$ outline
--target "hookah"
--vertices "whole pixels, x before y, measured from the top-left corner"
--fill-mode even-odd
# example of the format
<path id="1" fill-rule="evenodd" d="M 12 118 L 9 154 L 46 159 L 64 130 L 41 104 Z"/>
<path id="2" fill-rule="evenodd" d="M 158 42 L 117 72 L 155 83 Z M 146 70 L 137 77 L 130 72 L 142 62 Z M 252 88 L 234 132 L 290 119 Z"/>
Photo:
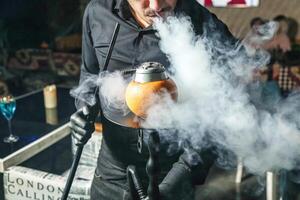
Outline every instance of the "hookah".
<path id="1" fill-rule="evenodd" d="M 125 96 L 127 105 L 133 113 L 141 119 L 145 118 L 147 109 L 154 103 L 149 100 L 154 95 L 159 95 L 163 89 L 168 92 L 173 100 L 176 101 L 178 96 L 177 92 L 177 88 L 173 80 L 168 77 L 163 66 L 159 63 L 153 62 L 146 62 L 139 66 L 136 71 L 134 80 L 131 81 L 127 87 Z M 150 130 L 148 144 L 149 158 L 146 167 L 146 171 L 149 178 L 149 184 L 147 190 L 147 195 L 145 195 L 135 168 L 132 164 L 127 167 L 127 177 L 132 198 L 136 200 L 159 200 L 160 198 L 158 178 L 160 171 L 159 157 L 160 147 L 160 141 L 158 132 L 154 129 L 147 129 Z M 138 137 L 138 152 L 141 153 L 143 146 L 143 128 L 138 128 L 140 129 Z"/>

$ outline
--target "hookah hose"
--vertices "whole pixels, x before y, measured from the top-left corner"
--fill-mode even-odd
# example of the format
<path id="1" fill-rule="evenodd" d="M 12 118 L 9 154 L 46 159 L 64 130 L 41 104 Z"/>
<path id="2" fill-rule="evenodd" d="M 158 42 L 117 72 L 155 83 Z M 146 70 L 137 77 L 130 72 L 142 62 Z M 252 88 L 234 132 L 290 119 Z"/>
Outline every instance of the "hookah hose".
<path id="1" fill-rule="evenodd" d="M 73 160 L 69 175 L 68 176 L 61 200 L 67 200 L 70 189 L 77 169 L 82 152 L 84 146 L 86 142 L 79 145 L 78 146 L 75 155 L 74 160 Z M 114 47 L 117 36 L 120 28 L 120 24 L 118 23 L 116 23 L 112 37 L 109 47 L 108 52 L 106 57 L 105 62 L 103 69 L 103 71 L 106 71 L 111 57 L 112 51 Z M 99 102 L 100 110 L 100 112 L 102 112 L 101 105 Z M 87 119 L 88 121 L 93 120 L 91 119 Z M 85 137 L 89 138 L 90 135 Z M 85 113 L 83 114 L 87 114 L 89 113 Z M 84 109 L 83 112 L 85 112 Z"/>

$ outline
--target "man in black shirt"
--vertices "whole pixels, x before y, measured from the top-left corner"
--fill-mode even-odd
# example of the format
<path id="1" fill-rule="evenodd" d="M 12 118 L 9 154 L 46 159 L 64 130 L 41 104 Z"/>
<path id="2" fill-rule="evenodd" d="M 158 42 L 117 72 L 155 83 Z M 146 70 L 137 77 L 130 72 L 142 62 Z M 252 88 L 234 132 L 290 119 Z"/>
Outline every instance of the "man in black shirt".
<path id="1" fill-rule="evenodd" d="M 236 41 L 225 25 L 206 9 L 200 5 L 196 0 L 92 0 L 88 5 L 86 9 L 83 21 L 82 66 L 82 74 L 93 74 L 97 75 L 103 68 L 110 40 L 113 33 L 116 22 L 118 22 L 121 26 L 107 70 L 111 72 L 118 70 L 132 69 L 144 62 L 152 61 L 161 63 L 168 69 L 169 62 L 166 56 L 159 48 L 159 39 L 155 31 L 152 27 L 153 19 L 157 16 L 163 17 L 168 14 L 172 13 L 175 15 L 185 15 L 190 17 L 195 31 L 197 35 L 201 35 L 205 30 L 210 33 L 215 35 L 213 37 L 223 43 L 234 44 Z M 135 165 L 142 181 L 144 188 L 147 184 L 147 176 L 145 170 L 146 163 L 148 155 L 138 153 L 137 148 L 138 130 L 118 125 L 108 120 L 105 116 L 101 116 L 101 121 L 103 125 L 103 139 L 91 191 L 91 199 L 110 200 L 130 199 L 128 191 L 128 186 L 126 178 L 126 169 L 128 165 Z M 206 160 L 202 163 L 195 165 L 189 162 L 185 153 L 169 156 L 162 154 L 160 155 L 161 173 L 160 181 L 162 181 L 159 187 L 162 199 L 193 199 L 193 190 L 192 184 L 203 181 L 206 172 L 204 169 L 207 164 Z M 90 115 L 95 115 L 100 108 L 96 105 L 89 108 L 90 114 L 85 116 L 81 109 L 71 117 L 71 128 L 73 131 L 73 136 L 83 143 L 87 141 L 83 136 L 94 131 L 93 120 L 87 120 Z M 198 169 L 203 169 L 197 176 L 194 173 Z M 92 92 L 96 89 L 91 87 L 90 90 Z M 86 77 L 82 75 L 81 82 Z"/>

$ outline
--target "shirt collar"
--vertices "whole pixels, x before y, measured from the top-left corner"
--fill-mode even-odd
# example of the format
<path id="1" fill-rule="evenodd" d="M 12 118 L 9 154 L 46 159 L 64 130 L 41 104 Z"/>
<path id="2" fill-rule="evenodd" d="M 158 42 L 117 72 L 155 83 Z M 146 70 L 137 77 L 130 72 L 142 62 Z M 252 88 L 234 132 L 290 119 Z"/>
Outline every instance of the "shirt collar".
<path id="1" fill-rule="evenodd" d="M 114 3 L 114 7 L 115 13 L 116 13 L 123 18 L 127 20 L 131 17 L 131 13 L 128 2 L 126 1 L 128 0 L 115 0 Z"/>
<path id="2" fill-rule="evenodd" d="M 114 9 L 119 10 L 120 10 L 121 6 L 121 5 L 124 0 L 115 0 L 115 4 Z M 126 1 L 127 0 L 125 0 L 125 1 Z"/>

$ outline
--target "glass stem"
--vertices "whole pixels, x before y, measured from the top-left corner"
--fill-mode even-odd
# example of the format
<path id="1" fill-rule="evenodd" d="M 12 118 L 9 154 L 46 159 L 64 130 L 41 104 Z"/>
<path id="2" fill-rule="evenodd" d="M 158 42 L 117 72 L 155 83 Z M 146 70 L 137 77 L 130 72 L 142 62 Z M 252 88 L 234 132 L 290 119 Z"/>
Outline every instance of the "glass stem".
<path id="1" fill-rule="evenodd" d="M 9 134 L 11 135 L 9 137 L 13 136 L 12 132 L 11 119 L 9 119 L 8 122 Z"/>

